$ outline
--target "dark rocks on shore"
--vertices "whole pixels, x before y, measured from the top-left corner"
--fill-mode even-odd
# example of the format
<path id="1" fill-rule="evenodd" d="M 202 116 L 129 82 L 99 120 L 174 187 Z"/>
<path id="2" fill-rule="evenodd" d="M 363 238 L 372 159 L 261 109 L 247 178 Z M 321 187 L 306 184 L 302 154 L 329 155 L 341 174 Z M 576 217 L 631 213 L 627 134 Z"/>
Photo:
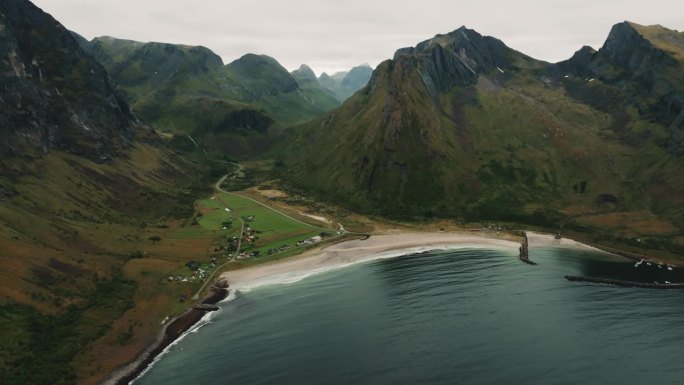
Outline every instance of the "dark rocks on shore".
<path id="1" fill-rule="evenodd" d="M 99 384 L 102 385 L 125 385 L 129 383 L 141 374 L 153 361 L 162 352 L 172 343 L 202 319 L 207 312 L 219 310 L 219 308 L 216 304 L 226 298 L 229 292 L 229 287 L 228 283 L 225 279 L 221 278 L 210 288 L 210 294 L 202 301 L 169 323 L 165 329 L 161 338 L 144 352 L 134 361 L 125 365 L 117 370 L 107 379 Z"/>

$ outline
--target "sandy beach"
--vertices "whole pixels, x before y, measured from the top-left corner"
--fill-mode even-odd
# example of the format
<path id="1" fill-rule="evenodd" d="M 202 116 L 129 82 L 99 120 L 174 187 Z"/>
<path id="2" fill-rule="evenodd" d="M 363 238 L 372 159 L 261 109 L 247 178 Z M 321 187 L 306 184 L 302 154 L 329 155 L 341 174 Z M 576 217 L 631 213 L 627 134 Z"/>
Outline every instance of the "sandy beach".
<path id="1" fill-rule="evenodd" d="M 567 238 L 557 239 L 552 235 L 527 231 L 527 234 L 530 247 L 559 247 L 570 248 L 579 250 L 592 251 L 592 252 L 608 254 L 607 252 L 583 243 Z"/>
<path id="2" fill-rule="evenodd" d="M 435 233 L 399 232 L 390 234 L 373 235 L 365 240 L 351 240 L 312 250 L 296 257 L 223 273 L 221 277 L 227 279 L 232 289 L 245 291 L 255 287 L 272 284 L 281 284 L 294 282 L 309 276 L 358 263 L 377 259 L 390 258 L 417 252 L 432 250 L 464 247 L 481 248 L 496 248 L 510 251 L 513 256 L 517 256 L 520 244 L 516 237 L 502 232 L 498 236 L 491 232 Z M 604 251 L 567 238 L 555 239 L 553 235 L 528 232 L 530 247 L 560 247 L 590 251 L 616 257 Z"/>
<path id="3" fill-rule="evenodd" d="M 297 257 L 223 273 L 221 277 L 226 278 L 233 289 L 244 290 L 269 284 L 294 282 L 308 276 L 366 261 L 385 258 L 389 258 L 412 253 L 431 250 L 464 247 L 483 248 L 481 247 L 509 250 L 512 255 L 517 255 L 520 244 L 513 236 L 507 235 L 496 237 L 492 234 L 486 235 L 478 233 L 399 233 L 393 234 L 374 235 L 365 240 L 351 240 L 335 244 L 319 249 L 309 251 Z"/>

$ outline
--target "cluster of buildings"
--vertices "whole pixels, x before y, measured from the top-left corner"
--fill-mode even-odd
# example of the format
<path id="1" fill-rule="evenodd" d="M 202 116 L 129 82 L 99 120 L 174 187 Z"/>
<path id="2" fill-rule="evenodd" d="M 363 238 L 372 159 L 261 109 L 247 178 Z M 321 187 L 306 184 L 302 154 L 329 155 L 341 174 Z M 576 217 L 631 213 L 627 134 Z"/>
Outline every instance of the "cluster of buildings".
<path id="1" fill-rule="evenodd" d="M 186 265 L 191 271 L 190 275 L 185 277 L 180 275 L 170 276 L 166 279 L 170 282 L 193 282 L 197 280 L 203 281 L 208 274 L 208 272 L 215 268 L 217 263 L 217 258 L 213 257 L 210 262 L 206 268 L 203 268 L 199 262 L 193 261 L 188 262 Z"/>
<path id="2" fill-rule="evenodd" d="M 305 240 L 299 241 L 296 244 L 296 246 L 303 246 L 317 243 L 322 241 L 323 240 L 323 236 L 322 235 L 318 235 Z"/>

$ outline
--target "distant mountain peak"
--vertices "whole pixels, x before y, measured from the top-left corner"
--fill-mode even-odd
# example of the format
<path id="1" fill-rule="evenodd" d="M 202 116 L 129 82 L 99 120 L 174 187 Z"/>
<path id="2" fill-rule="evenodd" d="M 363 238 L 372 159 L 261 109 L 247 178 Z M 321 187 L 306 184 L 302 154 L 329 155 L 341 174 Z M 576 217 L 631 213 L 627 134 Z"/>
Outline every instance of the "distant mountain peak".
<path id="1" fill-rule="evenodd" d="M 252 72 L 257 70 L 262 67 L 268 67 L 279 73 L 286 72 L 289 76 L 289 72 L 275 59 L 267 55 L 248 53 L 228 64 L 228 66 L 248 72 Z"/>
<path id="2" fill-rule="evenodd" d="M 241 76 L 264 83 L 265 87 L 259 92 L 282 93 L 294 92 L 300 88 L 293 76 L 275 59 L 267 55 L 261 55 L 249 53 L 230 63 L 226 67 L 230 70 Z M 269 89 L 269 91 L 264 90 Z"/>
<path id="3" fill-rule="evenodd" d="M 303 64 L 296 70 L 292 71 L 292 76 L 296 78 L 295 79 L 299 80 L 310 81 L 318 81 L 314 72 L 308 65 L 304 64 Z"/>
<path id="4" fill-rule="evenodd" d="M 305 71 L 309 71 L 313 72 L 313 70 L 309 66 L 305 64 L 301 64 L 299 68 L 297 69 Z"/>
<path id="5" fill-rule="evenodd" d="M 343 102 L 357 91 L 365 86 L 370 79 L 373 73 L 372 67 L 369 64 L 365 63 L 360 65 L 356 66 L 345 72 L 337 72 L 332 75 L 328 75 L 326 72 L 322 73 L 318 80 L 322 87 L 334 94 L 338 101 Z"/>
<path id="6" fill-rule="evenodd" d="M 277 60 L 270 56 L 263 54 L 246 53 L 232 63 L 255 64 L 259 64 L 263 63 L 280 65 Z"/>

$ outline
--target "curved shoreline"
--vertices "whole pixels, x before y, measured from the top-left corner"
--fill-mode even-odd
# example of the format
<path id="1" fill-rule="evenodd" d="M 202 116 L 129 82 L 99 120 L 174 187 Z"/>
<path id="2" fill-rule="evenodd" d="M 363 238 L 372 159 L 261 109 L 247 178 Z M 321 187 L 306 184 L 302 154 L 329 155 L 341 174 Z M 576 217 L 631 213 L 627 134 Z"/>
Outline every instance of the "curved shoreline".
<path id="1" fill-rule="evenodd" d="M 246 278 L 255 272 L 262 277 L 278 276 L 277 272 L 292 272 L 293 267 L 300 267 L 302 274 L 294 280 L 338 268 L 342 268 L 355 263 L 425 251 L 458 246 L 467 247 L 510 247 L 512 251 L 517 250 L 519 242 L 494 237 L 490 234 L 484 235 L 465 233 L 405 233 L 372 235 L 364 239 L 347 240 L 320 248 L 311 250 L 287 259 L 222 273 L 211 289 L 211 294 L 199 303 L 213 306 L 228 296 L 228 282 L 232 290 L 249 289 L 254 285 L 246 285 Z M 180 337 L 198 323 L 207 313 L 208 309 L 200 309 L 193 306 L 185 312 L 168 322 L 160 332 L 156 340 L 131 361 L 115 369 L 97 385 L 127 385 L 136 379 L 153 364 L 155 359 Z M 311 262 L 324 261 L 317 269 L 312 269 Z M 262 281 L 257 286 L 270 282 Z"/>
<path id="2" fill-rule="evenodd" d="M 438 233 L 402 232 L 372 235 L 365 239 L 347 240 L 320 248 L 311 250 L 290 258 L 232 271 L 223 272 L 212 287 L 210 295 L 200 303 L 213 306 L 228 296 L 228 282 L 232 290 L 247 290 L 260 286 L 295 282 L 310 276 L 364 262 L 439 249 L 470 248 L 500 248 L 510 250 L 513 255 L 518 255 L 520 248 L 519 236 L 504 232 L 495 234 L 487 232 L 463 232 L 457 233 Z M 200 308 L 194 306 L 165 325 L 156 340 L 133 360 L 112 371 L 99 385 L 126 385 L 137 378 L 153 364 L 155 359 L 170 345 L 199 322 L 209 310 Z M 599 247 L 564 238 L 560 240 L 554 239 L 553 235 L 531 232 L 526 232 L 530 247 L 563 247 L 598 252 L 620 257 L 627 257 Z"/>
<path id="3" fill-rule="evenodd" d="M 210 294 L 203 300 L 167 323 L 159 334 L 156 340 L 141 353 L 132 361 L 117 368 L 111 372 L 109 376 L 99 383 L 101 385 L 126 385 L 138 378 L 145 370 L 147 370 L 157 357 L 180 337 L 198 323 L 207 313 L 215 310 L 214 305 L 226 298 L 229 292 L 227 282 L 221 278 L 210 288 Z"/>
<path id="4" fill-rule="evenodd" d="M 350 240 L 328 246 L 321 249 L 312 250 L 296 257 L 237 270 L 225 272 L 220 276 L 230 282 L 232 288 L 239 290 L 248 290 L 256 287 L 273 284 L 291 283 L 310 276 L 368 261 L 433 250 L 464 247 L 483 248 L 499 248 L 509 250 L 512 255 L 516 255 L 520 244 L 518 237 L 507 234 L 497 237 L 492 234 L 483 235 L 470 233 L 419 233 L 403 233 L 374 235 L 365 240 Z"/>

